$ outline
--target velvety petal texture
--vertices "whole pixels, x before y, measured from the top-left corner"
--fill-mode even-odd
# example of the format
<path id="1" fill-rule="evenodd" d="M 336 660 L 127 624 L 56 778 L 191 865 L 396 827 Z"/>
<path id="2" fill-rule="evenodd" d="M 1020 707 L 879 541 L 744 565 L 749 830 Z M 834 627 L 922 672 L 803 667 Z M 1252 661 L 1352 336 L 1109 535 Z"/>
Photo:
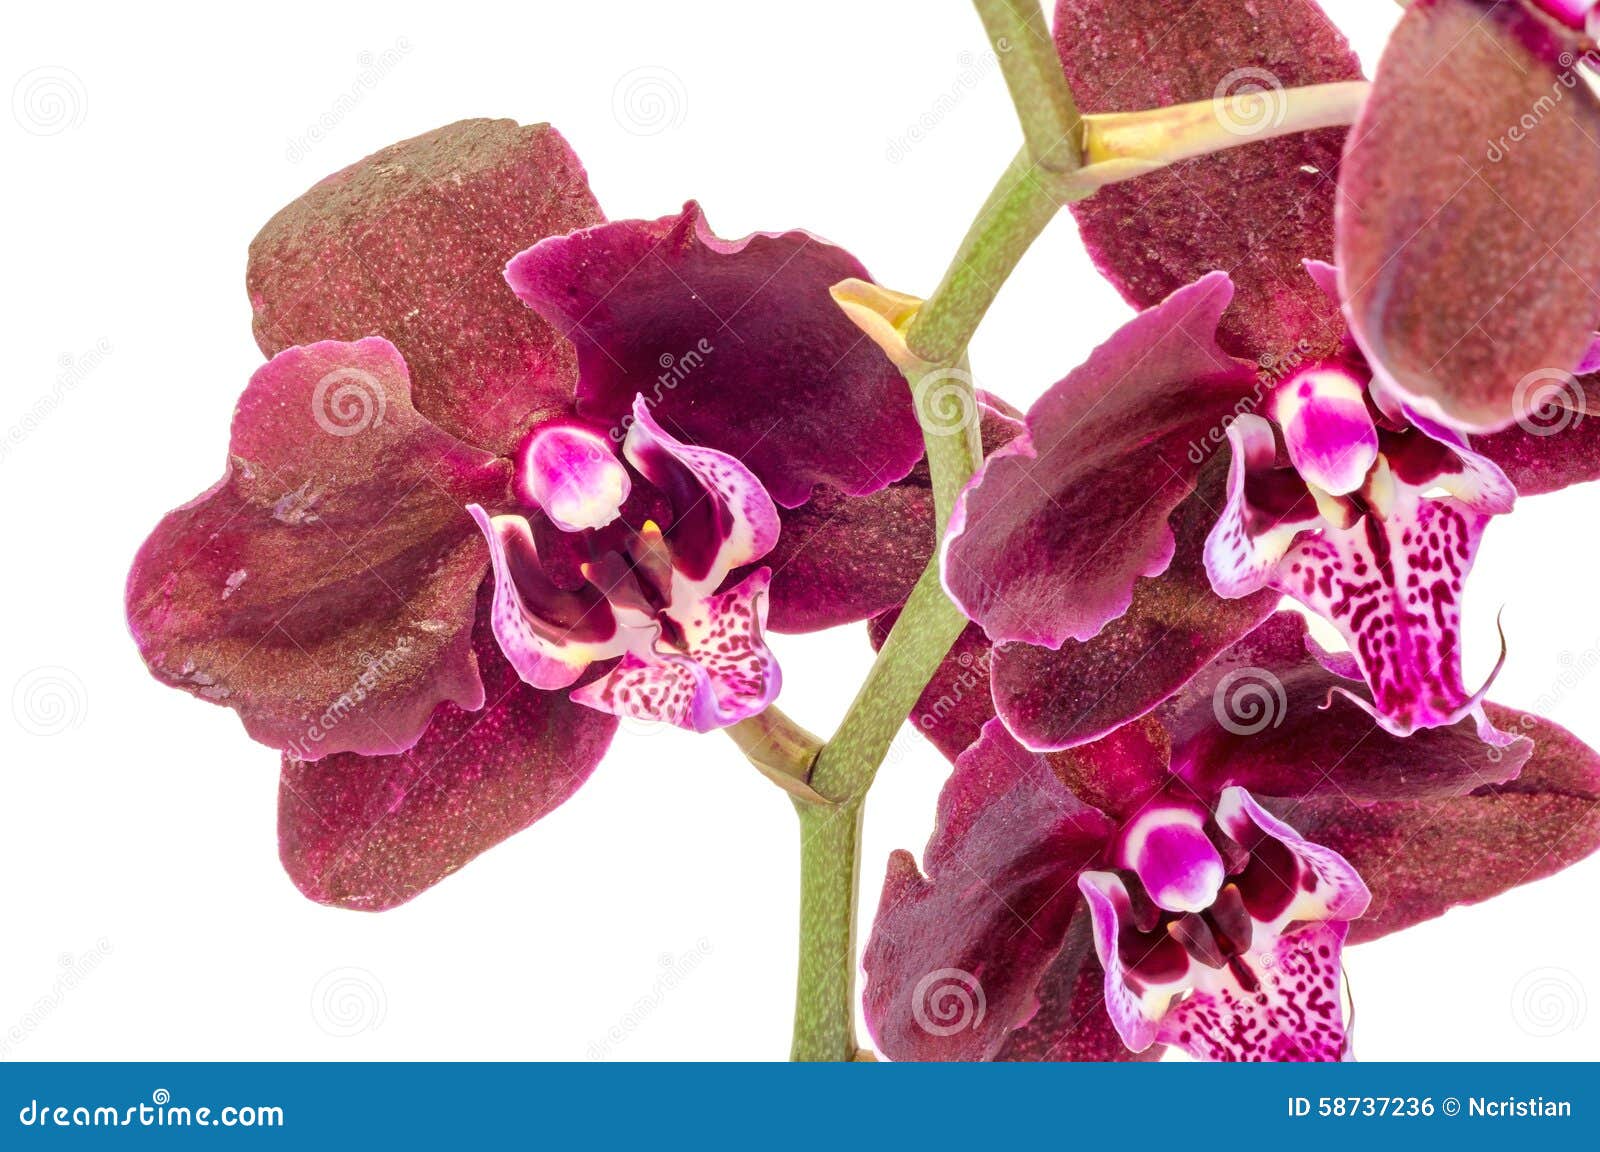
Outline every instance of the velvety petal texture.
<path id="1" fill-rule="evenodd" d="M 1220 599 L 1213 590 L 1202 559 L 1204 542 L 1223 504 L 1228 463 L 1215 457 L 1203 469 L 1195 494 L 1182 502 L 1168 521 L 1175 538 L 1174 560 L 1160 577 L 1137 581 L 1129 609 L 1088 641 L 1066 641 L 1058 651 L 1022 643 L 997 644 L 993 651 L 992 682 L 995 705 L 1010 730 L 1028 747 L 1043 750 L 1066 748 L 1096 740 L 1160 704 L 1221 652 L 1272 614 L 1281 597 L 1268 589 L 1235 599 Z"/>
<path id="2" fill-rule="evenodd" d="M 1534 750 L 1527 737 L 1496 737 L 1488 743 L 1474 718 L 1397 737 L 1384 729 L 1346 695 L 1360 685 L 1328 667 L 1336 662 L 1316 646 L 1300 613 L 1279 612 L 1204 669 L 1153 714 L 1172 736 L 1174 769 L 1204 795 L 1237 783 L 1262 796 L 1333 794 L 1361 803 L 1399 799 L 1440 801 L 1514 778 Z"/>
<path id="3" fill-rule="evenodd" d="M 127 585 L 127 617 L 142 655 L 157 679 L 236 710 L 253 738 L 309 761 L 345 751 L 387 755 L 414 745 L 441 702 L 476 710 L 485 699 L 471 642 L 475 597 L 488 557 L 463 506 L 505 500 L 510 466 L 437 429 L 414 408 L 406 365 L 391 343 L 372 337 L 352 343 L 323 342 L 282 352 L 254 374 L 235 411 L 226 474 L 215 487 L 163 519 L 136 557 Z"/>
<path id="4" fill-rule="evenodd" d="M 1010 1032 L 1034 1015 L 1038 980 L 1060 949 L 1077 903 L 1074 874 L 1098 854 L 1113 828 L 1103 815 L 1079 802 L 1054 774 L 1046 760 L 1019 747 L 997 722 L 990 722 L 977 744 L 963 753 L 941 795 L 937 827 L 924 855 L 925 876 L 907 852 L 892 855 L 878 915 L 864 955 L 866 1019 L 879 1049 L 895 1060 L 987 1059 L 1000 1050 Z"/>
<path id="5" fill-rule="evenodd" d="M 1585 42 L 1521 4 L 1473 0 L 1416 0 L 1386 45 L 1370 99 L 1352 130 L 1340 180 L 1336 239 L 1343 297 L 1353 332 L 1376 372 L 1427 413 L 1467 430 L 1492 431 L 1512 425 L 1531 378 L 1577 369 L 1593 337 L 1600 267 L 1600 102 L 1577 67 Z"/>
<path id="6" fill-rule="evenodd" d="M 548 125 L 519 126 L 510 120 L 465 120 L 388 147 L 321 181 L 271 219 L 251 244 L 247 278 L 257 342 L 269 356 L 299 343 L 382 335 L 398 346 L 413 372 L 416 407 L 443 430 L 500 455 L 508 455 L 533 423 L 570 409 L 575 373 L 574 351 L 555 329 L 522 306 L 501 279 L 505 262 L 537 239 L 596 224 L 603 218 L 587 186 L 585 172 L 565 140 Z"/>
<path id="7" fill-rule="evenodd" d="M 698 205 L 690 202 L 680 214 L 653 221 L 623 221 L 547 239 L 512 260 L 505 275 L 517 295 L 577 345 L 579 414 L 603 426 L 626 427 L 636 395 L 643 395 L 658 422 L 683 439 L 736 456 L 755 472 L 778 503 L 795 508 L 821 483 L 853 496 L 874 492 L 907 474 L 922 452 L 922 437 L 904 378 L 837 308 L 827 289 L 845 278 L 868 279 L 865 269 L 844 250 L 805 232 L 760 233 L 732 242 L 714 236 Z"/>
<path id="8" fill-rule="evenodd" d="M 279 834 L 281 859 L 295 885 L 312 900 L 351 909 L 379 911 L 407 901 L 489 848 L 544 816 L 571 796 L 597 766 L 615 730 L 617 719 L 524 684 L 501 654 L 488 625 L 489 584 L 486 580 L 478 596 L 480 607 L 472 645 L 482 671 L 486 703 L 472 711 L 448 703 L 438 708 L 421 741 L 403 754 L 373 757 L 344 753 L 310 763 L 285 755 L 280 785 Z"/>
<path id="9" fill-rule="evenodd" d="M 1342 327 L 1337 311 L 1298 271 L 1302 258 L 1331 259 L 1336 171 L 1346 132 L 1336 128 L 1260 141 L 1190 160 L 1101 190 L 1071 208 L 1096 265 L 1136 308 L 1148 308 L 1206 273 L 1219 269 L 1229 274 L 1239 290 L 1217 333 L 1223 349 L 1266 367 L 1335 349 Z M 1236 0 L 1057 0 L 1054 28 L 1057 47 L 1079 106 L 1085 113 L 1114 113 L 1255 93 L 1257 97 L 1223 122 L 1245 140 L 1282 119 L 1287 87 L 1362 79 L 1359 61 L 1333 23 L 1312 2 L 1240 3 Z"/>
<path id="10" fill-rule="evenodd" d="M 1515 778 L 1448 800 L 1391 801 L 1362 806 L 1340 796 L 1325 794 L 1301 800 L 1273 801 L 1272 806 L 1309 838 L 1342 854 L 1361 874 L 1374 895 L 1370 912 L 1352 924 L 1351 943 L 1373 939 L 1438 915 L 1455 906 L 1483 901 L 1508 889 L 1555 873 L 1600 849 L 1600 755 L 1566 731 L 1546 720 L 1490 705 L 1490 717 L 1499 727 L 1527 732 L 1535 744 L 1533 755 Z"/>
<path id="11" fill-rule="evenodd" d="M 780 510 L 782 532 L 766 563 L 773 569 L 771 627 L 775 632 L 809 632 L 874 617 L 903 605 L 932 554 L 935 540 L 934 505 L 926 457 L 903 479 L 867 496 L 854 497 L 820 486 L 803 506 Z M 986 456 L 1014 439 L 1023 429 L 1019 413 L 993 395 L 977 393 L 981 437 Z M 976 736 L 976 731 L 951 754 L 952 758 Z"/>
<path id="12" fill-rule="evenodd" d="M 1129 608 L 1138 579 L 1162 574 L 1174 557 L 1175 539 L 1167 518 L 1194 489 L 1205 453 L 1194 450 L 1253 392 L 1255 373 L 1223 352 L 1216 342 L 1217 325 L 1233 294 L 1227 275 L 1212 272 L 1130 321 L 1081 366 L 1047 392 L 1027 413 L 1025 434 L 989 458 L 956 504 L 943 561 L 944 583 L 955 601 L 994 641 L 1015 640 L 1057 649 L 1068 639 L 1087 640 Z"/>

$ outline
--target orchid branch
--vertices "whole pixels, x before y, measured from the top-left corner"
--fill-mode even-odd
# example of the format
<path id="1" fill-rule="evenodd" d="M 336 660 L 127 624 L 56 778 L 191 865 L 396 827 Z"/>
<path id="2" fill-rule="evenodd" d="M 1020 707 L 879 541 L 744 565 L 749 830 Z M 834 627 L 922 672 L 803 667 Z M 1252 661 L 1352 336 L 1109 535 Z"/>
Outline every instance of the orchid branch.
<path id="1" fill-rule="evenodd" d="M 973 0 L 1002 66 L 1027 141 L 990 193 L 936 290 L 925 302 L 860 281 L 846 281 L 832 289 L 836 302 L 894 361 L 911 386 L 924 433 L 936 508 L 935 550 L 839 727 L 808 766 L 805 783 L 822 801 L 796 794 L 801 828 L 801 922 L 793 1055 L 794 1060 L 850 1060 L 858 1051 L 854 1032 L 856 915 L 863 801 L 892 741 L 967 622 L 940 586 L 939 551 L 955 500 L 982 460 L 977 401 L 965 364 L 966 346 L 1014 267 L 1063 204 L 1089 196 L 1097 189 L 1186 159 L 1278 135 L 1351 123 L 1368 91 L 1364 83 L 1321 85 L 1292 90 L 1245 94 L 1144 112 L 1081 116 L 1054 52 L 1042 13 L 1034 0 Z M 1263 101 L 1274 116 L 1267 125 L 1253 125 Z M 953 406 L 957 420 L 940 420 Z"/>
<path id="2" fill-rule="evenodd" d="M 1081 160 L 1076 135 L 1082 119 L 1059 62 L 1045 17 L 1037 0 L 973 0 L 993 47 L 1022 126 L 1028 152 L 1036 164 L 1048 171 L 1066 173 L 1079 167 Z"/>

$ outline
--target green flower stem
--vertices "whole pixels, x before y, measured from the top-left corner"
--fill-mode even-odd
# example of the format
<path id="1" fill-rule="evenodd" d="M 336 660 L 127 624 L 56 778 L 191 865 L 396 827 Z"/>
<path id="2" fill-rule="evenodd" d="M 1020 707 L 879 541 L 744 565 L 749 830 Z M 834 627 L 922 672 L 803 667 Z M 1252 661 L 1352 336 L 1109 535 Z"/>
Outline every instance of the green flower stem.
<path id="1" fill-rule="evenodd" d="M 858 1053 L 854 1025 L 856 946 L 855 900 L 858 889 L 863 805 L 859 800 L 838 806 L 822 806 L 795 801 L 799 816 L 801 889 L 799 963 L 791 1056 L 795 1061 L 851 1061 Z"/>
<path id="2" fill-rule="evenodd" d="M 906 337 L 911 352 L 920 359 L 934 364 L 953 364 L 959 359 L 1012 269 L 1058 211 L 1062 200 L 1025 148 L 1010 163 L 978 214 L 939 285 L 920 310 Z"/>
<path id="3" fill-rule="evenodd" d="M 1028 151 L 1036 164 L 1048 171 L 1065 173 L 1077 169 L 1081 161 L 1076 139 L 1081 117 L 1066 80 L 1038 0 L 974 0 L 975 7 L 996 53 L 1022 127 Z"/>

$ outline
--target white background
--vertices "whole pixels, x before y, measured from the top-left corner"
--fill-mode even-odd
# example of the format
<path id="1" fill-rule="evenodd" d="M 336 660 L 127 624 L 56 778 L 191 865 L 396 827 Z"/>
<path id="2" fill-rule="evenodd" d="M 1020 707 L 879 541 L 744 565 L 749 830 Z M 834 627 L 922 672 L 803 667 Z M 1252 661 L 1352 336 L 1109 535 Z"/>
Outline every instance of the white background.
<path id="1" fill-rule="evenodd" d="M 164 511 L 204 489 L 220 473 L 233 401 L 258 361 L 243 284 L 246 245 L 261 223 L 315 180 L 391 142 L 467 116 L 552 121 L 576 147 L 610 218 L 663 215 L 698 196 L 721 235 L 803 226 L 849 247 L 886 285 L 926 293 L 1019 140 L 1001 80 L 965 2 L 488 4 L 445 4 L 287 4 L 155 17 L 147 6 L 20 5 L 0 52 L 3 85 L 58 81 L 65 105 L 0 118 L 5 197 L 0 426 L 24 430 L 0 460 L 5 505 L 0 694 L 21 702 L 49 678 L 67 684 L 66 712 L 49 724 L 0 706 L 0 1042 L 7 1058 L 777 1058 L 786 1055 L 794 973 L 796 835 L 791 806 L 719 737 L 624 731 L 591 783 L 557 813 L 404 907 L 378 916 L 336 911 L 304 901 L 278 868 L 275 840 L 277 754 L 248 741 L 235 717 L 147 678 L 122 621 L 122 585 L 132 552 Z M 1362 1058 L 1579 1058 L 1600 1056 L 1600 950 L 1593 909 L 1600 859 L 1557 877 L 1351 953 Z M 1468 679 L 1492 662 L 1494 609 L 1504 604 L 1512 657 L 1495 697 L 1522 708 L 1558 694 L 1551 717 L 1600 745 L 1600 682 L 1557 687 L 1564 663 L 1600 655 L 1600 605 L 1593 594 L 1600 487 L 1533 499 L 1490 530 L 1470 588 Z M 972 348 L 979 383 L 1025 406 L 1129 313 L 1089 265 L 1064 212 L 1014 275 Z M 905 730 L 869 803 L 862 916 L 869 923 L 888 851 L 924 844 L 945 764 Z M 831 731 L 870 660 L 862 628 L 773 640 L 785 671 L 784 708 L 816 731 Z M 1348 0 L 1327 4 L 1371 66 L 1398 7 Z M 375 86 L 358 84 L 365 62 L 392 50 L 400 57 Z M 654 88 L 666 103 L 630 119 L 625 98 Z"/>

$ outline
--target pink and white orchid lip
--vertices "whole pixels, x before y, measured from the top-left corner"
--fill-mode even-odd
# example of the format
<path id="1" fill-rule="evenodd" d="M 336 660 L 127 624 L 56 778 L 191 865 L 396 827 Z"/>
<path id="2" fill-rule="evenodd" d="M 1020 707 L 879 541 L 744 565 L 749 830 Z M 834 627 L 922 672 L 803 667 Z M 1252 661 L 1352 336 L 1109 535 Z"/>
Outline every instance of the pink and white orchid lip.
<path id="1" fill-rule="evenodd" d="M 1362 381 L 1342 365 L 1323 364 L 1298 373 L 1279 386 L 1272 395 L 1271 414 L 1282 431 L 1289 458 L 1304 479 L 1332 495 L 1344 496 L 1360 488 L 1378 453 L 1378 433 L 1367 406 L 1366 389 Z"/>
<path id="2" fill-rule="evenodd" d="M 1470 448 L 1462 435 L 1426 419 L 1379 391 L 1370 407 L 1348 370 L 1320 366 L 1287 382 L 1272 406 L 1279 426 L 1253 415 L 1242 415 L 1227 429 L 1232 455 L 1227 506 L 1206 541 L 1205 564 L 1216 593 L 1234 599 L 1269 587 L 1296 599 L 1338 628 L 1372 693 L 1371 701 L 1351 697 L 1389 731 L 1399 736 L 1477 715 L 1489 739 L 1496 737 L 1481 715 L 1484 689 L 1469 693 L 1461 678 L 1461 605 L 1464 582 L 1489 519 L 1512 508 L 1516 493 L 1499 467 Z M 1279 458 L 1280 433 L 1290 466 Z"/>
<path id="3" fill-rule="evenodd" d="M 578 424 L 553 423 L 540 426 L 529 436 L 518 456 L 516 481 L 520 495 L 545 512 L 552 522 L 564 531 L 573 532 L 604 527 L 616 520 L 631 491 L 631 480 L 607 436 Z"/>
<path id="4" fill-rule="evenodd" d="M 544 689 L 571 686 L 591 664 L 621 657 L 614 669 L 574 691 L 571 699 L 602 711 L 706 732 L 763 711 L 777 695 L 782 677 L 763 639 L 771 571 L 761 567 L 732 588 L 721 588 L 729 573 L 766 555 L 776 542 L 779 524 L 775 505 L 751 471 L 725 453 L 683 443 L 661 428 L 640 396 L 622 454 L 667 499 L 672 519 L 664 530 L 651 519 L 628 529 L 619 551 L 611 545 L 618 530 L 584 534 L 593 558 L 580 567 L 585 583 L 575 591 L 561 587 L 544 571 L 528 520 L 518 514 L 490 517 L 477 505 L 469 509 L 489 542 L 495 577 L 493 630 L 503 653 L 525 682 Z M 603 438 L 586 429 L 561 425 L 529 443 L 527 472 L 547 516 L 566 531 L 616 522 L 632 481 Z"/>
<path id="5" fill-rule="evenodd" d="M 1193 806 L 1159 802 L 1134 819 L 1138 839 L 1145 845 L 1170 827 L 1182 841 L 1195 868 L 1210 872 L 1213 857 L 1223 875 L 1206 905 L 1179 910 L 1163 906 L 1148 884 L 1148 872 L 1082 872 L 1078 882 L 1093 919 L 1095 947 L 1104 970 L 1104 990 L 1110 1019 L 1128 1048 L 1139 1052 L 1158 1042 L 1170 1043 L 1199 1058 L 1222 1060 L 1339 1060 L 1347 1053 L 1347 1035 L 1339 996 L 1340 952 L 1349 921 L 1363 915 L 1372 897 L 1359 876 L 1341 855 L 1308 841 L 1262 808 L 1242 787 L 1224 788 L 1213 810 L 1214 822 L 1197 828 Z"/>

